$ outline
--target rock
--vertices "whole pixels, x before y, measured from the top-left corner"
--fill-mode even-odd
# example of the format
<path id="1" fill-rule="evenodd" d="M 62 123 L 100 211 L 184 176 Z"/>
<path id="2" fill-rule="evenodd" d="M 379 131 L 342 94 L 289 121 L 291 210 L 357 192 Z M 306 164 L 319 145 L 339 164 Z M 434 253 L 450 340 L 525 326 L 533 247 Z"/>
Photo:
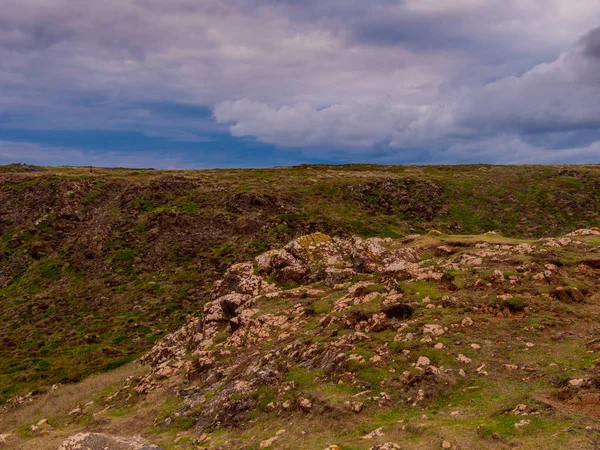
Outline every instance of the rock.
<path id="1" fill-rule="evenodd" d="M 572 288 L 569 290 L 569 294 L 572 300 L 577 303 L 580 303 L 584 301 L 584 297 L 582 293 L 576 288 Z"/>
<path id="2" fill-rule="evenodd" d="M 82 412 L 81 408 L 74 408 L 76 409 L 72 409 L 68 414 L 69 416 L 78 415 L 82 413 Z"/>
<path id="3" fill-rule="evenodd" d="M 8 444 L 11 439 L 13 435 L 11 434 L 0 434 L 0 447 L 6 445 L 4 444 Z"/>
<path id="4" fill-rule="evenodd" d="M 553 296 L 560 301 L 567 303 L 576 302 L 574 303 L 579 303 L 584 302 L 585 298 L 581 292 L 576 288 L 572 288 L 558 287 L 553 291 Z"/>
<path id="5" fill-rule="evenodd" d="M 437 324 L 427 324 L 423 326 L 423 334 L 430 334 L 436 336 L 440 336 L 444 334 L 444 330 L 442 326 Z"/>
<path id="6" fill-rule="evenodd" d="M 568 384 L 573 387 L 579 387 L 583 385 L 585 381 L 584 379 L 572 379 L 568 381 Z"/>
<path id="7" fill-rule="evenodd" d="M 434 346 L 435 349 L 440 350 L 444 348 L 444 344 L 440 342 L 441 343 L 436 343 Z"/>
<path id="8" fill-rule="evenodd" d="M 485 363 L 476 369 L 476 372 L 481 375 L 487 376 L 488 374 L 488 372 L 484 369 L 486 368 L 486 364 Z"/>
<path id="9" fill-rule="evenodd" d="M 471 359 L 466 356 L 462 354 L 458 354 L 457 358 L 456 358 L 458 362 L 465 364 L 469 364 L 473 361 Z"/>
<path id="10" fill-rule="evenodd" d="M 469 327 L 473 325 L 474 323 L 474 321 L 469 317 L 465 317 L 461 322 L 462 326 Z"/>
<path id="11" fill-rule="evenodd" d="M 160 447 L 153 445 L 141 437 L 131 437 L 127 438 L 121 437 L 117 437 L 95 433 L 80 433 L 65 440 L 57 450 L 148 450 L 161 450 Z"/>
<path id="12" fill-rule="evenodd" d="M 572 237 L 579 236 L 600 236 L 600 228 L 594 227 L 595 228 L 587 229 L 580 229 L 570 233 L 566 235 Z"/>
<path id="13" fill-rule="evenodd" d="M 301 409 L 305 412 L 310 412 L 310 411 L 312 408 L 312 403 L 309 399 L 305 398 L 302 398 L 299 403 Z"/>
<path id="14" fill-rule="evenodd" d="M 264 448 L 269 448 L 278 440 L 278 436 L 274 436 L 274 437 L 268 439 L 261 442 L 259 448 L 263 449 Z"/>
<path id="15" fill-rule="evenodd" d="M 473 343 L 469 346 L 472 348 L 476 350 L 480 349 L 482 347 L 479 344 Z"/>
<path id="16" fill-rule="evenodd" d="M 442 257 L 447 256 L 453 253 L 454 251 L 451 247 L 447 246 L 440 246 L 436 248 L 435 252 L 435 256 L 438 257 Z"/>
<path id="17" fill-rule="evenodd" d="M 54 430 L 54 427 L 49 424 L 47 419 L 42 419 L 35 425 L 31 425 L 29 430 L 35 433 L 46 434 Z"/>
<path id="18" fill-rule="evenodd" d="M 350 406 L 352 411 L 357 414 L 361 412 L 363 410 L 364 406 L 365 405 L 361 402 L 352 402 Z"/>
<path id="19" fill-rule="evenodd" d="M 527 409 L 527 405 L 523 404 L 519 404 L 513 409 L 513 413 L 518 414 L 525 412 Z"/>
<path id="20" fill-rule="evenodd" d="M 496 269 L 492 273 L 489 277 L 489 280 L 495 283 L 499 283 L 505 280 L 504 275 L 501 271 Z"/>
<path id="21" fill-rule="evenodd" d="M 384 436 L 384 432 L 383 434 L 382 429 L 384 427 L 380 427 L 362 437 L 361 438 L 361 439 L 366 440 L 370 440 L 374 438 L 375 437 L 379 437 Z"/>
<path id="22" fill-rule="evenodd" d="M 521 428 L 530 424 L 531 422 L 530 420 L 526 420 L 524 419 L 514 424 L 514 427 L 518 429 L 519 428 Z"/>
<path id="23" fill-rule="evenodd" d="M 429 358 L 424 356 L 420 356 L 417 361 L 416 366 L 417 367 L 426 367 L 430 365 L 431 363 L 430 359 Z"/>
<path id="24" fill-rule="evenodd" d="M 450 449 L 452 446 L 450 442 L 448 441 L 443 441 L 441 445 L 441 448 L 446 449 Z"/>
<path id="25" fill-rule="evenodd" d="M 391 442 L 386 442 L 388 443 L 380 444 L 372 447 L 371 446 L 369 450 L 401 450 L 402 447 L 399 444 Z"/>

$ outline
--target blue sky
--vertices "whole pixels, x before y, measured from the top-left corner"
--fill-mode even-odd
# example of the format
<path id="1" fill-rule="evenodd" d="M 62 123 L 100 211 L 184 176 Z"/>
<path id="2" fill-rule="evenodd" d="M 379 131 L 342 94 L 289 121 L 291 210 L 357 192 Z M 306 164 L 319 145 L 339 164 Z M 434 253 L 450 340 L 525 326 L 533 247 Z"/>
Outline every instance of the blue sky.
<path id="1" fill-rule="evenodd" d="M 0 23 L 0 163 L 20 163 L 173 168 L 232 167 L 263 167 L 309 163 L 373 162 L 378 163 L 600 163 L 600 3 L 583 0 L 343 0 L 106 0 L 102 2 L 75 2 L 71 0 L 4 0 Z"/>

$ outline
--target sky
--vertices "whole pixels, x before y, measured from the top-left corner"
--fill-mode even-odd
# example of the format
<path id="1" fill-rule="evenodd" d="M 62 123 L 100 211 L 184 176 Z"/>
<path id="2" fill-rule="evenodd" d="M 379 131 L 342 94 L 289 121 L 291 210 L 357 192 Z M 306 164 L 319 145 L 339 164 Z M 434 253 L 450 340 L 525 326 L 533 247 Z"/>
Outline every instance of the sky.
<path id="1" fill-rule="evenodd" d="M 78 165 L 167 168 L 262 167 L 315 163 L 445 164 L 600 163 L 600 1 L 582 0 L 287 0 L 0 0 L 0 164 L 18 162 L 46 165 Z"/>

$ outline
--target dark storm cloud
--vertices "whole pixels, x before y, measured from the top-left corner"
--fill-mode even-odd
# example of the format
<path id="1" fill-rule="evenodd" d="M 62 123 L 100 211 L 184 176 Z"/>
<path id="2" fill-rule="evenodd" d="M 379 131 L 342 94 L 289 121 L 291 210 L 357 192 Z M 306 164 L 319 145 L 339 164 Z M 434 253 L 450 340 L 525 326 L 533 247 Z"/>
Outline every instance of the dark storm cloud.
<path id="1" fill-rule="evenodd" d="M 583 47 L 582 52 L 584 55 L 590 58 L 594 58 L 600 60 L 600 26 L 590 31 L 581 39 L 580 43 Z"/>

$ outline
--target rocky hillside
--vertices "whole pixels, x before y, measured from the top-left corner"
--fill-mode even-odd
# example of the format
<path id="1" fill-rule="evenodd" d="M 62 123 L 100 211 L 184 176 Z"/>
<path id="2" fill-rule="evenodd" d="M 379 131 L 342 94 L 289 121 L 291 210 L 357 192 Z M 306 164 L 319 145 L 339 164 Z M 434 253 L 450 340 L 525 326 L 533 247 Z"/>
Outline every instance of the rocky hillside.
<path id="1" fill-rule="evenodd" d="M 60 383 L 78 382 L 93 373 L 106 372 L 134 360 L 149 349 L 163 335 L 178 328 L 187 314 L 195 314 L 207 299 L 211 286 L 233 262 L 241 262 L 307 233 L 322 232 L 332 236 L 399 237 L 435 228 L 447 233 L 479 233 L 497 230 L 509 236 L 532 238 L 552 236 L 599 224 L 600 166 L 534 166 L 512 167 L 488 166 L 305 166 L 289 168 L 238 170 L 170 171 L 108 169 L 44 168 L 21 165 L 1 166 L 0 170 L 0 402 Z"/>
<path id="2" fill-rule="evenodd" d="M 600 309 L 600 229 L 592 227 L 554 238 L 513 239 L 494 232 L 471 236 L 446 235 L 437 231 L 398 238 L 333 237 L 320 233 L 305 235 L 247 261 L 231 265 L 213 285 L 206 301 L 198 303 L 181 328 L 161 338 L 138 364 L 127 366 L 113 380 L 78 387 L 59 386 L 45 394 L 36 394 L 5 405 L 0 429 L 9 448 L 55 449 L 69 434 L 64 449 L 76 442 L 104 442 L 109 447 L 129 438 L 130 448 L 195 449 L 397 449 L 538 448 L 593 449 L 600 445 L 600 374 L 598 313 Z"/>

